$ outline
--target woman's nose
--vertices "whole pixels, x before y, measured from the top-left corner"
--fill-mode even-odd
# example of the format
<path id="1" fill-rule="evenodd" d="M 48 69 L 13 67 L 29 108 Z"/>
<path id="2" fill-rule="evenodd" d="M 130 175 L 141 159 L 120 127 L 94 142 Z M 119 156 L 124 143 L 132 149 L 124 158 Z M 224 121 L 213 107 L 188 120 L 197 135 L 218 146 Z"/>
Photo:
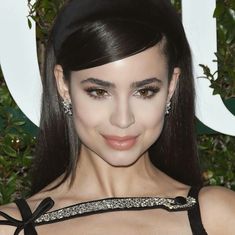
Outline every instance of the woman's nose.
<path id="1" fill-rule="evenodd" d="M 126 100 L 120 100 L 114 105 L 112 115 L 111 113 L 110 120 L 111 124 L 118 127 L 122 129 L 128 128 L 130 126 L 135 123 L 135 118 L 130 105 L 128 101 Z"/>

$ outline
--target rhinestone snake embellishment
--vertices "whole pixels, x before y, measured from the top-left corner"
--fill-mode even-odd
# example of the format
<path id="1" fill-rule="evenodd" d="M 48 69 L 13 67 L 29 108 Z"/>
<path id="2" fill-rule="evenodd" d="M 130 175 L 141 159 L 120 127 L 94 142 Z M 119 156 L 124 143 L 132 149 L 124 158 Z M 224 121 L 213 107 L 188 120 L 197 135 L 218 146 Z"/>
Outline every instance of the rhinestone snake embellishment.
<path id="1" fill-rule="evenodd" d="M 150 197 L 137 197 L 115 198 L 109 198 L 91 201 L 79 203 L 77 204 L 60 209 L 45 213 L 35 220 L 35 224 L 39 225 L 42 224 L 57 222 L 60 220 L 64 220 L 76 217 L 94 214 L 113 211 L 128 210 L 140 210 L 157 208 L 161 208 L 170 211 L 178 211 L 187 210 L 193 207 L 197 203 L 195 198 L 191 197 L 184 197 L 178 196 L 180 197 L 172 198 Z"/>

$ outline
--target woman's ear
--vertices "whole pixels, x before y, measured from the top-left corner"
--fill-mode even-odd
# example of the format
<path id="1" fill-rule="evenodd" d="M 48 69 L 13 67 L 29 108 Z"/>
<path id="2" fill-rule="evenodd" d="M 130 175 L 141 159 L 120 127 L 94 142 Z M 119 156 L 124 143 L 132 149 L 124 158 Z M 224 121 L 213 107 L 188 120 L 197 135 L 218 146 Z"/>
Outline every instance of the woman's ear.
<path id="1" fill-rule="evenodd" d="M 170 101 L 176 89 L 178 82 L 181 71 L 180 68 L 176 67 L 175 67 L 173 71 L 172 77 L 170 83 L 169 82 L 168 93 L 167 102 L 171 102 Z"/>
<path id="2" fill-rule="evenodd" d="M 56 65 L 54 68 L 54 74 L 56 81 L 58 93 L 59 93 L 63 100 L 70 100 L 69 89 L 68 85 L 64 78 L 63 70 L 61 66 L 62 65 Z"/>

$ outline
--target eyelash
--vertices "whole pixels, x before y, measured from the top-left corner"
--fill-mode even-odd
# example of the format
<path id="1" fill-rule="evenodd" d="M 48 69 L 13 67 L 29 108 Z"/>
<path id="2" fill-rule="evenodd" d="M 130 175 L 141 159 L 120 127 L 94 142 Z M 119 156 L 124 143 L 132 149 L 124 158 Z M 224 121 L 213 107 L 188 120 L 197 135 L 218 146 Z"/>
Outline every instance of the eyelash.
<path id="1" fill-rule="evenodd" d="M 89 96 L 95 99 L 103 99 L 108 96 L 109 96 L 108 92 L 103 89 L 94 87 L 88 87 L 90 88 L 86 88 L 85 91 Z M 155 86 L 147 86 L 135 92 L 136 93 L 143 91 L 147 91 L 152 93 L 151 94 L 145 97 L 140 95 L 137 95 L 137 97 L 139 97 L 143 99 L 150 99 L 155 96 L 155 95 L 160 89 L 159 87 Z M 97 95 L 98 94 L 96 93 L 100 91 L 104 93 L 106 93 L 106 94 L 101 96 Z M 95 92 L 96 94 L 94 95 L 95 94 L 91 94 Z"/>
<path id="2" fill-rule="evenodd" d="M 91 97 L 95 99 L 102 99 L 107 96 L 108 96 L 107 93 L 108 92 L 100 88 L 92 87 L 88 87 L 90 88 L 86 88 L 85 90 L 87 94 Z M 97 95 L 98 90 L 99 91 L 103 91 L 102 92 L 106 93 L 106 95 L 102 96 L 101 97 Z M 96 95 L 95 95 L 91 93 L 96 92 Z"/>
<path id="3" fill-rule="evenodd" d="M 144 91 L 151 92 L 151 94 L 145 97 L 140 95 L 138 96 L 144 99 L 150 99 L 155 96 L 155 94 L 159 92 L 160 88 L 156 86 L 147 86 L 143 88 L 138 90 L 137 92 Z"/>

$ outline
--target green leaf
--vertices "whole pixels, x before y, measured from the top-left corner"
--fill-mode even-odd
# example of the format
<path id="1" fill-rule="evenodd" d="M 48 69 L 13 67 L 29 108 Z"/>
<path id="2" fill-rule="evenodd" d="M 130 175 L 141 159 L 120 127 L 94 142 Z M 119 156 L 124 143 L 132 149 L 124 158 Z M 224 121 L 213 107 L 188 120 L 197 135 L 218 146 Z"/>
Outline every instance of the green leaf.
<path id="1" fill-rule="evenodd" d="M 224 13 L 225 9 L 224 4 L 221 2 L 217 2 L 216 8 L 214 12 L 213 17 L 218 18 L 219 17 Z"/>
<path id="2" fill-rule="evenodd" d="M 32 24 L 30 19 L 28 17 L 28 26 L 31 30 L 32 27 Z"/>
<path id="3" fill-rule="evenodd" d="M 16 121 L 12 123 L 14 124 L 12 125 L 20 126 L 25 125 L 25 121 Z"/>
<path id="4" fill-rule="evenodd" d="M 11 147 L 7 145 L 3 145 L 5 144 L 1 145 L 1 147 L 4 153 L 9 156 L 13 157 L 17 157 L 17 152 Z"/>

